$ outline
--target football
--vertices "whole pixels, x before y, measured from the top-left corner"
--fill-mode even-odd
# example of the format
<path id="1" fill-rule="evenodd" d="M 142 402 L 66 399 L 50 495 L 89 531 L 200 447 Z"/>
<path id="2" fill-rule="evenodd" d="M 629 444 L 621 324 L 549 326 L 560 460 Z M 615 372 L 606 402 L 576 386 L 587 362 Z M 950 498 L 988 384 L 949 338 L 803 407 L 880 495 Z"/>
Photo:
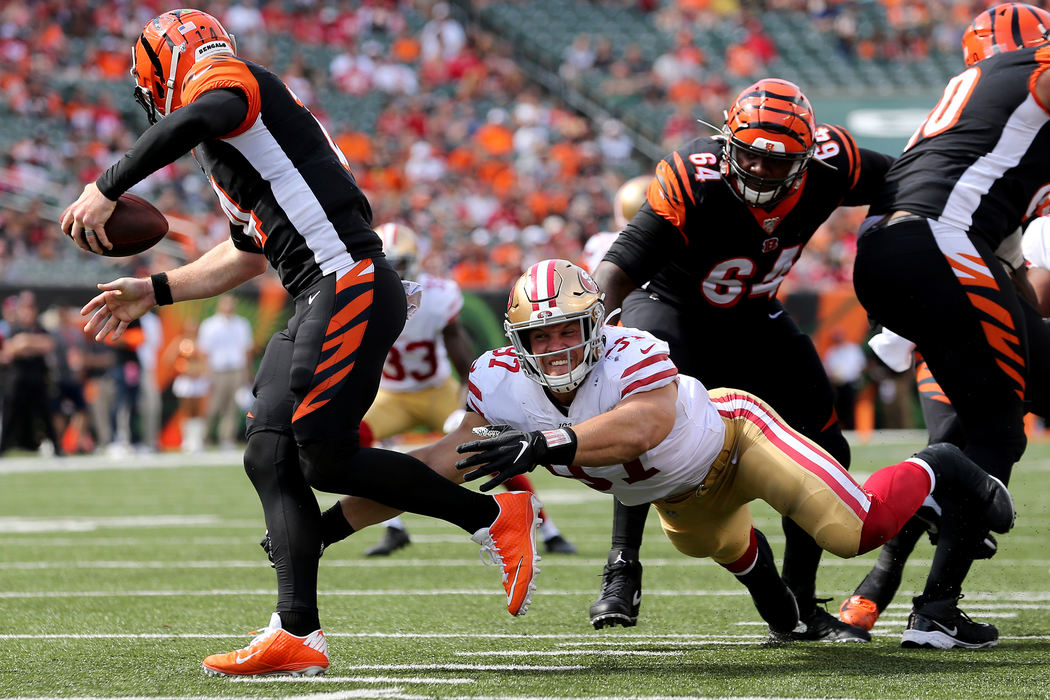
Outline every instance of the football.
<path id="1" fill-rule="evenodd" d="M 119 196 L 116 207 L 105 225 L 105 233 L 114 247 L 108 251 L 103 247 L 104 255 L 110 257 L 125 257 L 145 251 L 160 241 L 169 231 L 168 222 L 164 214 L 145 199 L 130 193 L 125 193 Z"/>

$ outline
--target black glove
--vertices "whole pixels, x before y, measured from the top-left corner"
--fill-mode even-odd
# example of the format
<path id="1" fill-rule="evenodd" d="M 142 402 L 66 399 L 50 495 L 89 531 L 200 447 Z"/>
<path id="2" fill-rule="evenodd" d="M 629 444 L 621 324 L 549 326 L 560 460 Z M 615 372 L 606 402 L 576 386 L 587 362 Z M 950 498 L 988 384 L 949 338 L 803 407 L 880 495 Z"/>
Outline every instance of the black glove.
<path id="1" fill-rule="evenodd" d="M 457 453 L 476 453 L 457 462 L 457 469 L 480 467 L 465 475 L 465 481 L 471 481 L 490 475 L 494 477 L 479 487 L 482 492 L 488 491 L 512 477 L 533 470 L 537 464 L 570 464 L 575 456 L 577 445 L 576 435 L 569 427 L 555 430 L 526 432 L 509 429 L 509 426 L 500 425 L 474 429 L 474 433 L 487 438 L 462 444 L 457 447 Z"/>

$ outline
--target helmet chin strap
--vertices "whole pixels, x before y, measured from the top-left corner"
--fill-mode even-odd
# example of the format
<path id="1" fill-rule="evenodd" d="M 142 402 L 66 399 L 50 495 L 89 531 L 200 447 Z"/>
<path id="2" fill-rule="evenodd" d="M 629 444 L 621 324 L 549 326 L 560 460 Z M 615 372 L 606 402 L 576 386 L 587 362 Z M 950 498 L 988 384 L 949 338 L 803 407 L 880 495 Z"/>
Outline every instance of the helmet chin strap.
<path id="1" fill-rule="evenodd" d="M 171 54 L 171 59 L 168 76 L 166 83 L 166 93 L 164 115 L 170 115 L 174 92 L 176 71 L 180 56 L 188 44 L 184 43 L 179 46 L 172 49 Z"/>

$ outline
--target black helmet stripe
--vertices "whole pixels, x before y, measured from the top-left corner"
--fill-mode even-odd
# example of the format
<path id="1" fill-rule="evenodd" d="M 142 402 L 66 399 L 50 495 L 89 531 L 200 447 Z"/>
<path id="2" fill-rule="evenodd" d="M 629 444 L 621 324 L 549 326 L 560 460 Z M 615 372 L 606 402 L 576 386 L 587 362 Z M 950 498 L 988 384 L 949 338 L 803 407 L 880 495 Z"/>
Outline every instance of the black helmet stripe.
<path id="1" fill-rule="evenodd" d="M 1011 14 L 1010 30 L 1012 34 L 1013 42 L 1012 46 L 1017 47 L 1023 47 L 1025 44 L 1021 29 L 1021 16 L 1015 5 Z M 1022 4 L 1020 7 L 1024 7 Z"/>
<path id="2" fill-rule="evenodd" d="M 158 55 L 150 45 L 144 34 L 140 36 L 140 42 L 147 56 L 154 68 L 156 74 L 163 75 L 163 69 Z"/>

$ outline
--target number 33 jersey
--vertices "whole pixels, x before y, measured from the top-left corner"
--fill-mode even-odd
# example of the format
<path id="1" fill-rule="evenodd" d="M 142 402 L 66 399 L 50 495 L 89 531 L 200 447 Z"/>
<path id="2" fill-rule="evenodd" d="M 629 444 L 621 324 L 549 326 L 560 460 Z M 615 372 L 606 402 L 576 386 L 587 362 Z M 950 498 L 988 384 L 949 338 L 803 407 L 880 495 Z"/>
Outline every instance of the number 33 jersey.
<path id="1" fill-rule="evenodd" d="M 629 463 L 595 467 L 567 465 L 547 465 L 555 475 L 576 479 L 597 490 L 610 493 L 626 505 L 634 505 L 682 493 L 699 487 L 723 446 L 725 426 L 702 384 L 694 378 L 679 374 L 669 357 L 667 344 L 646 332 L 628 328 L 607 326 L 603 330 L 603 356 L 580 386 L 571 404 L 561 409 L 539 384 L 524 375 L 512 346 L 490 351 L 475 360 L 471 368 L 467 399 L 468 407 L 491 424 L 508 424 L 523 431 L 544 430 L 575 425 L 609 411 L 628 397 L 678 382 L 675 422 L 670 434 L 659 444 Z"/>
<path id="2" fill-rule="evenodd" d="M 750 309 L 760 312 L 765 310 L 812 235 L 838 206 L 869 204 L 875 197 L 892 159 L 882 154 L 858 148 L 851 135 L 843 128 L 821 123 L 815 133 L 816 150 L 800 186 L 770 209 L 750 206 L 736 196 L 721 172 L 723 164 L 722 142 L 713 138 L 698 138 L 659 161 L 644 204 L 604 257 L 617 265 L 638 285 L 649 283 L 648 289 L 676 306 L 689 308 L 699 313 Z"/>
<path id="3" fill-rule="evenodd" d="M 418 280 L 423 289 L 419 308 L 408 320 L 402 332 L 390 350 L 384 367 L 381 388 L 393 392 L 413 392 L 441 385 L 450 376 L 452 370 L 442 333 L 445 327 L 456 318 L 462 309 L 464 302 L 463 294 L 455 282 L 423 273 Z"/>

